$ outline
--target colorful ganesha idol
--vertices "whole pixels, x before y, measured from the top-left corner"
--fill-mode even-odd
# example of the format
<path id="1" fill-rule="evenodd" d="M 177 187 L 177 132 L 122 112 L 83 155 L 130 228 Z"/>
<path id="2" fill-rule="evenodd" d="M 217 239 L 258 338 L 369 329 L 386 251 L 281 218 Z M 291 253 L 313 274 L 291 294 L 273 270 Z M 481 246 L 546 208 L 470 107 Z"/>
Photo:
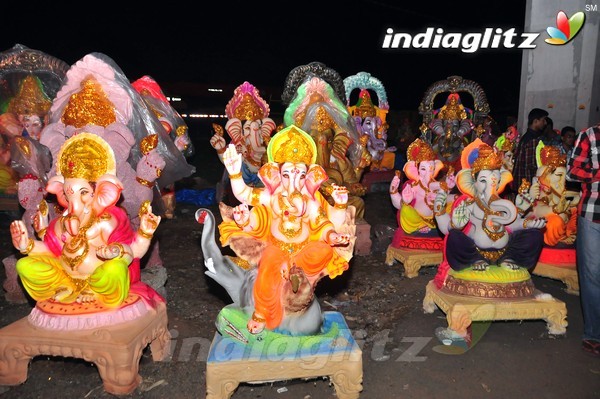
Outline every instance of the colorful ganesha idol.
<path id="1" fill-rule="evenodd" d="M 499 196 L 512 178 L 511 173 L 502 167 L 502 155 L 478 138 L 462 150 L 461 161 L 462 169 L 457 173 L 456 184 L 462 195 L 455 199 L 451 210 L 446 212 L 446 192 L 439 191 L 434 206 L 439 229 L 446 235 L 444 241 L 444 258 L 435 277 L 426 287 L 426 294 L 423 304 L 426 312 L 433 313 L 436 303 L 447 315 L 449 328 L 436 330 L 436 336 L 446 344 L 459 343 L 463 348 L 469 348 L 472 342 L 471 321 L 542 319 L 548 322 L 548 331 L 552 334 L 564 334 L 566 330 L 566 305 L 535 289 L 530 272 L 535 266 L 543 245 L 543 229 L 546 224 L 545 218 L 525 218 L 522 213 L 530 199 L 526 193 L 518 194 L 514 203 Z"/>
<path id="2" fill-rule="evenodd" d="M 50 222 L 47 228 L 37 232 L 39 239 L 30 237 L 26 227 L 22 221 L 14 221 L 10 228 L 13 244 L 25 256 L 17 261 L 17 272 L 27 293 L 38 302 L 30 320 L 38 321 L 44 327 L 60 325 L 62 329 L 82 328 L 88 323 L 98 326 L 115 320 L 114 309 L 124 309 L 122 315 L 123 320 L 145 312 L 164 300 L 149 287 L 140 281 L 140 260 L 148 249 L 154 232 L 161 218 L 154 215 L 147 204 L 140 209 L 140 225 L 136 233 L 133 229 L 125 211 L 117 205 L 123 186 L 115 171 L 116 164 L 114 154 L 108 143 L 95 134 L 82 132 L 64 142 L 56 163 L 57 175 L 49 179 L 47 191 L 56 195 L 59 203 L 65 209 L 64 213 Z M 126 311 L 129 306 L 136 306 L 137 312 Z M 94 303 L 93 312 L 87 311 L 90 303 Z M 44 218 L 40 210 L 37 219 Z M 75 318 L 66 316 L 80 315 Z"/>
<path id="3" fill-rule="evenodd" d="M 438 159 L 431 146 L 425 140 L 417 139 L 409 145 L 407 152 L 408 161 L 404 167 L 404 173 L 408 179 L 399 192 L 400 180 L 400 173 L 397 172 L 390 185 L 390 194 L 393 205 L 398 209 L 397 216 L 398 227 L 393 239 L 386 252 L 386 264 L 391 265 L 397 260 L 403 264 L 406 278 L 417 277 L 420 267 L 437 265 L 443 260 L 441 251 L 443 240 L 435 222 L 434 203 L 437 193 L 442 191 L 447 194 L 455 185 L 453 170 L 449 170 L 444 181 L 438 182 L 436 177 L 444 167 L 443 163 Z M 455 196 L 450 194 L 451 199 Z"/>
<path id="4" fill-rule="evenodd" d="M 395 176 L 390 185 L 390 194 L 393 205 L 398 209 L 397 216 L 399 227 L 392 242 L 392 246 L 402 248 L 438 250 L 442 248 L 442 238 L 437 229 L 433 209 L 435 197 L 440 189 L 448 193 L 455 185 L 455 177 L 452 170 L 448 171 L 444 181 L 438 182 L 436 178 L 444 166 L 428 143 L 421 139 L 417 139 L 407 147 L 407 162 L 403 168 L 407 179 L 400 190 L 400 176 Z M 448 201 L 450 207 L 452 201 Z"/>
<path id="5" fill-rule="evenodd" d="M 350 76 L 344 79 L 344 85 L 346 93 L 346 103 L 348 110 L 354 119 L 360 134 L 367 137 L 367 142 L 366 147 L 370 155 L 371 159 L 369 170 L 372 171 L 393 169 L 395 154 L 394 155 L 395 147 L 387 147 L 387 133 L 388 125 L 386 121 L 386 117 L 389 110 L 389 106 L 385 89 L 380 80 L 372 76 L 366 72 L 359 72 L 358 74 Z M 358 88 L 360 90 L 356 104 L 350 107 L 350 96 L 353 90 Z M 378 107 L 373 104 L 369 90 L 373 91 L 377 94 L 378 100 Z"/>
<path id="6" fill-rule="evenodd" d="M 232 181 L 232 189 L 236 197 L 242 204 L 233 208 L 221 204 L 220 209 L 223 222 L 218 226 L 221 244 L 230 247 L 238 257 L 234 258 L 224 256 L 215 241 L 215 218 L 208 209 L 199 209 L 196 216 L 198 222 L 203 224 L 202 247 L 207 269 L 206 274 L 224 287 L 233 300 L 233 304 L 226 306 L 219 315 L 217 326 L 222 335 L 233 337 L 242 343 L 273 338 L 284 334 L 298 336 L 319 334 L 323 332 L 323 316 L 314 294 L 317 281 L 327 276 L 334 278 L 348 269 L 353 250 L 355 237 L 355 208 L 348 205 L 348 191 L 343 187 L 336 187 L 332 195 L 337 203 L 332 207 L 319 192 L 319 186 L 328 178 L 323 168 L 316 163 L 316 145 L 308 134 L 293 125 L 273 135 L 267 150 L 269 162 L 261 167 L 259 174 L 264 183 L 264 188 L 249 187 L 243 180 L 241 173 L 242 157 L 231 144 L 224 154 L 225 165 Z"/>
<path id="7" fill-rule="evenodd" d="M 233 96 L 227 105 L 225 110 L 228 118 L 225 128 L 231 139 L 231 144 L 234 144 L 243 157 L 242 173 L 245 183 L 261 187 L 262 184 L 257 174 L 264 161 L 264 157 L 270 137 L 276 126 L 274 121 L 268 117 L 270 111 L 268 103 L 260 96 L 257 88 L 248 82 L 244 83 L 236 88 Z M 223 127 L 214 124 L 215 133 L 210 140 L 211 146 L 216 150 L 220 160 L 223 161 L 223 154 L 227 148 L 226 142 L 223 136 Z"/>
<path id="8" fill-rule="evenodd" d="M 536 158 L 538 169 L 529 190 L 530 197 L 533 201 L 529 214 L 531 217 L 544 218 L 548 221 L 543 231 L 544 235 L 544 245 L 537 265 L 533 272 L 540 275 L 563 280 L 567 285 L 567 291 L 573 293 L 578 292 L 578 281 L 576 267 L 575 245 L 577 226 L 577 208 L 580 198 L 580 193 L 566 190 L 566 156 L 560 153 L 559 148 L 554 146 L 545 146 L 541 141 L 536 148 Z"/>

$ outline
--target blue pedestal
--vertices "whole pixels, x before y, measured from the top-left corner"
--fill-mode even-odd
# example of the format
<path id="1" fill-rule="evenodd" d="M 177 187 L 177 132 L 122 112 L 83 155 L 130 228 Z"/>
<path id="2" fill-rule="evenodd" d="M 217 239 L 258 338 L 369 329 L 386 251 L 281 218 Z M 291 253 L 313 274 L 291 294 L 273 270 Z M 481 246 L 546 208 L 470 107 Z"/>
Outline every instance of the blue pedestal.
<path id="1" fill-rule="evenodd" d="M 358 397 L 362 387 L 362 352 L 355 340 L 342 314 L 338 312 L 324 312 L 323 334 L 312 336 L 282 336 L 271 340 L 243 344 L 236 340 L 216 333 L 212 342 L 207 361 L 207 398 L 215 399 L 230 398 L 240 382 L 257 383 L 303 378 L 328 376 L 332 379 L 338 398 L 354 399 Z"/>

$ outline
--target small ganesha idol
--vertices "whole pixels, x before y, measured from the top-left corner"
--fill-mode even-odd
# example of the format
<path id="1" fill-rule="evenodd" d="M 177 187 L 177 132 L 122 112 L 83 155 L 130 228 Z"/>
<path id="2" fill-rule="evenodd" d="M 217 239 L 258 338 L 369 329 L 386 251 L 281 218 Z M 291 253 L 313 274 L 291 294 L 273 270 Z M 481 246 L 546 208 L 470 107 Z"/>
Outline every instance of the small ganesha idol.
<path id="1" fill-rule="evenodd" d="M 140 260 L 147 251 L 154 233 L 160 221 L 160 217 L 153 214 L 150 206 L 146 202 L 140 210 L 140 225 L 137 232 L 133 231 L 128 217 L 124 210 L 117 205 L 123 186 L 116 175 L 114 154 L 111 147 L 98 135 L 82 132 L 65 141 L 60 150 L 56 164 L 56 175 L 50 178 L 46 188 L 49 193 L 55 194 L 64 211 L 60 216 L 49 222 L 40 210 L 35 217 L 34 226 L 39 239 L 30 236 L 22 220 L 13 221 L 10 227 L 13 245 L 24 255 L 16 264 L 17 272 L 26 291 L 37 303 L 29 318 L 31 322 L 43 328 L 78 329 L 96 327 L 121 321 L 128 321 L 148 311 L 165 300 L 140 280 Z"/>
<path id="2" fill-rule="evenodd" d="M 453 170 L 449 169 L 444 181 L 437 181 L 436 178 L 444 166 L 428 143 L 421 139 L 416 139 L 407 149 L 407 162 L 403 168 L 407 179 L 399 193 L 400 180 L 399 171 L 390 183 L 390 194 L 393 205 L 398 209 L 397 215 L 398 227 L 393 239 L 386 252 L 386 264 L 391 265 L 397 260 L 404 264 L 406 278 L 417 277 L 420 267 L 438 265 L 442 260 L 442 249 L 443 239 L 436 225 L 435 216 L 439 211 L 434 212 L 434 202 L 438 192 L 443 191 L 449 199 L 447 207 L 450 207 L 454 196 L 447 193 L 456 185 Z"/>
<path id="3" fill-rule="evenodd" d="M 438 191 L 442 190 L 448 193 L 455 185 L 455 177 L 452 170 L 448 171 L 444 181 L 437 181 L 436 178 L 442 170 L 444 166 L 428 143 L 419 138 L 409 145 L 407 152 L 407 162 L 404 167 L 404 173 L 408 179 L 399 192 L 400 180 L 398 174 L 394 177 L 390 185 L 390 194 L 393 206 L 398 209 L 397 216 L 399 227 L 392 242 L 392 246 L 416 249 L 431 249 L 438 250 L 442 248 L 442 237 L 438 232 L 434 215 L 434 202 Z M 449 208 L 452 201 L 448 201 Z"/>
<path id="4" fill-rule="evenodd" d="M 547 219 L 547 224 L 543 230 L 544 238 L 544 245 L 537 265 L 533 272 L 539 275 L 562 280 L 567 284 L 567 292 L 578 293 L 578 280 L 576 266 L 575 244 L 577 228 L 577 208 L 580 198 L 580 194 L 566 189 L 566 155 L 561 154 L 560 149 L 554 146 L 545 146 L 541 141 L 536 148 L 536 158 L 538 169 L 529 190 L 529 199 L 532 200 L 528 216 Z"/>

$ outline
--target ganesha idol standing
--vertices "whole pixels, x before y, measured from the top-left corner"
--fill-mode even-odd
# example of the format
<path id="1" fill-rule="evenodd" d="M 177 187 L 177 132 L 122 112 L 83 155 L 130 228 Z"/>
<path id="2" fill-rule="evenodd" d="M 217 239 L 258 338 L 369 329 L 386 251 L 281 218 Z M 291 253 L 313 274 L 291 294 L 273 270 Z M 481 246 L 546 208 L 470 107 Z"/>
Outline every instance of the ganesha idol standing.
<path id="1" fill-rule="evenodd" d="M 434 201 L 439 190 L 451 190 L 455 185 L 455 179 L 452 169 L 448 170 L 444 181 L 437 181 L 436 178 L 444 166 L 428 143 L 421 139 L 416 139 L 407 149 L 407 162 L 404 167 L 404 173 L 408 179 L 400 190 L 400 177 L 398 172 L 390 184 L 390 193 L 392 204 L 398 209 L 397 216 L 398 226 L 392 242 L 386 251 L 386 264 L 392 265 L 394 260 L 398 260 L 404 264 L 406 276 L 410 278 L 417 277 L 420 266 L 437 265 L 442 261 L 442 250 L 443 239 L 437 228 L 434 216 Z M 451 207 L 451 199 L 446 206 Z"/>
<path id="2" fill-rule="evenodd" d="M 520 214 L 530 200 L 526 193 L 519 194 L 514 203 L 498 196 L 512 179 L 511 173 L 502 167 L 502 155 L 478 138 L 463 150 L 461 157 L 461 170 L 457 173 L 456 183 L 462 195 L 455 199 L 450 213 L 445 211 L 447 193 L 441 189 L 435 200 L 434 208 L 439 229 L 446 235 L 444 242 L 444 260 L 440 265 L 435 279 L 428 284 L 424 307 L 427 312 L 433 312 L 435 303 L 448 313 L 449 330 L 443 333 L 467 337 L 471 320 L 499 320 L 540 318 L 547 320 L 549 333 L 560 334 L 565 333 L 566 321 L 566 309 L 565 304 L 535 290 L 529 271 L 535 266 L 543 245 L 543 229 L 547 221 L 543 218 L 525 218 Z"/>

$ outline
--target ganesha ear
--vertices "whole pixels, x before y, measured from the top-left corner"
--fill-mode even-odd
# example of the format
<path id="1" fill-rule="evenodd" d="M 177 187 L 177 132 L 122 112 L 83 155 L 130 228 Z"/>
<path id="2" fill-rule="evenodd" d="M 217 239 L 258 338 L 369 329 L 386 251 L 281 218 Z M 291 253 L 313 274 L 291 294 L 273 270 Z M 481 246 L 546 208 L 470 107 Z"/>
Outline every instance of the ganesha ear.
<path id="1" fill-rule="evenodd" d="M 403 169 L 405 176 L 409 179 L 414 181 L 418 181 L 419 179 L 418 173 L 418 169 L 417 165 L 415 161 L 409 161 L 404 165 Z"/>
<path id="2" fill-rule="evenodd" d="M 49 179 L 46 187 L 46 191 L 50 193 L 55 194 L 60 205 L 64 208 L 68 208 L 68 202 L 65 196 L 64 191 L 64 176 L 60 175 L 56 175 Z"/>
<path id="3" fill-rule="evenodd" d="M 456 184 L 461 192 L 475 198 L 475 187 L 472 175 L 471 174 L 471 169 L 462 169 L 457 173 L 456 178 Z"/>
<path id="4" fill-rule="evenodd" d="M 438 160 L 435 160 L 434 162 L 434 166 L 433 177 L 437 176 L 439 172 L 443 169 L 444 165 L 442 161 Z"/>
<path id="5" fill-rule="evenodd" d="M 123 186 L 119 179 L 115 175 L 109 174 L 105 174 L 98 179 L 94 193 L 94 199 L 92 207 L 96 214 L 96 215 L 100 215 L 106 208 L 114 205 L 118 202 Z"/>
<path id="6" fill-rule="evenodd" d="M 511 172 L 503 168 L 501 170 L 499 184 L 498 183 L 497 193 L 500 194 L 505 188 L 507 184 L 513 181 L 513 177 Z"/>
<path id="7" fill-rule="evenodd" d="M 329 179 L 323 167 L 317 164 L 312 164 L 309 168 L 307 172 L 305 186 L 313 198 L 315 193 L 319 188 L 322 183 Z"/>
<path id="8" fill-rule="evenodd" d="M 280 171 L 278 164 L 273 162 L 264 164 L 259 170 L 258 175 L 260 179 L 268 190 L 272 195 L 281 182 L 281 178 Z"/>
<path id="9" fill-rule="evenodd" d="M 238 142 L 242 141 L 242 124 L 239 118 L 232 118 L 230 119 L 229 119 L 225 126 L 225 128 L 234 143 L 238 143 Z"/>

